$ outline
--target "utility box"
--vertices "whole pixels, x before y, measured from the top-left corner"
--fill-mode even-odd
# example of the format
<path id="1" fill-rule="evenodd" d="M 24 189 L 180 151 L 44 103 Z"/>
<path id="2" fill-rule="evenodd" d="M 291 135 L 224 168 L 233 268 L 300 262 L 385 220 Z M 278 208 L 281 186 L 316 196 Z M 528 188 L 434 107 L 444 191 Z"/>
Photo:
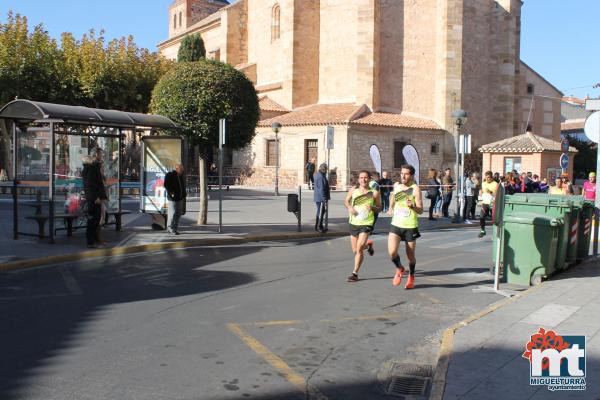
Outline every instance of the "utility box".
<path id="1" fill-rule="evenodd" d="M 297 213 L 299 210 L 299 199 L 298 194 L 288 194 L 287 201 L 287 210 L 288 212 Z"/>

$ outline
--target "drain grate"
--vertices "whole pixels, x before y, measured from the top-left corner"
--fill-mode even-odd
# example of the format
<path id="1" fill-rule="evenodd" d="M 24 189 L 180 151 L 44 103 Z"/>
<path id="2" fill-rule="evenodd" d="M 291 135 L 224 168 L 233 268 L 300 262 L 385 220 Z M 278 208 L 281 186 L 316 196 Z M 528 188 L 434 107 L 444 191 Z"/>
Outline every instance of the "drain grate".
<path id="1" fill-rule="evenodd" d="M 390 372 L 391 379 L 386 391 L 387 394 L 406 398 L 419 398 L 426 395 L 433 372 L 433 367 L 430 365 L 408 364 L 395 364 Z"/>
<path id="2" fill-rule="evenodd" d="M 404 376 L 398 377 L 393 377 L 387 390 L 388 394 L 399 396 L 424 396 L 428 386 L 429 378 L 416 377 Z"/>

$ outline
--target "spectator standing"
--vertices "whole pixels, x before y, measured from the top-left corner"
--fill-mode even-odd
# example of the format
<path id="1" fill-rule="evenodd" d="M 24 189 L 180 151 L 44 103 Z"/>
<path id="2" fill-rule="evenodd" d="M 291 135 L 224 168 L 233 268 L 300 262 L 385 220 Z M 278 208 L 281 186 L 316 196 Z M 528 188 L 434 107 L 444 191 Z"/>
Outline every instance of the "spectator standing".
<path id="1" fill-rule="evenodd" d="M 314 191 L 314 177 L 316 166 L 316 158 L 313 157 L 313 158 L 309 160 L 305 168 L 306 170 L 308 181 L 308 190 L 313 189 Z"/>
<path id="2" fill-rule="evenodd" d="M 429 209 L 429 220 L 436 220 L 433 215 L 435 207 L 438 202 L 440 198 L 440 184 L 437 178 L 437 174 L 438 174 L 436 169 L 431 168 L 428 173 L 427 184 L 425 195 L 429 198 L 430 202 Z"/>
<path id="3" fill-rule="evenodd" d="M 175 235 L 179 235 L 178 227 L 180 218 L 184 213 L 186 197 L 186 188 L 185 183 L 184 168 L 182 164 L 176 164 L 175 169 L 167 173 L 165 176 L 164 186 L 167 192 L 168 212 L 167 224 L 168 228 L 168 232 Z"/>
<path id="4" fill-rule="evenodd" d="M 439 170 L 439 171 L 436 178 L 434 179 L 437 181 L 438 187 L 438 194 L 434 209 L 434 216 L 437 217 L 442 217 L 442 213 L 441 213 L 443 201 L 442 197 L 441 179 L 444 175 L 444 171 L 443 170 Z"/>
<path id="5" fill-rule="evenodd" d="M 319 170 L 314 176 L 314 201 L 316 205 L 316 215 L 315 230 L 324 233 L 328 230 L 324 228 L 324 218 L 328 202 L 330 199 L 330 188 L 326 176 L 328 168 L 327 164 L 324 163 L 319 166 Z"/>
<path id="6" fill-rule="evenodd" d="M 380 187 L 380 191 L 382 206 L 382 212 L 386 212 L 389 208 L 389 204 L 390 202 L 389 197 L 392 190 L 393 183 L 391 179 L 388 178 L 388 172 L 383 170 L 382 177 L 378 182 Z"/>
<path id="7" fill-rule="evenodd" d="M 541 183 L 538 175 L 536 174 L 535 173 L 532 177 L 532 189 L 533 193 L 537 193 L 540 192 L 540 183 Z"/>
<path id="8" fill-rule="evenodd" d="M 92 248 L 98 247 L 98 230 L 102 214 L 102 204 L 108 199 L 106 193 L 101 171 L 102 150 L 97 148 L 92 151 L 95 156 L 87 156 L 83 158 L 83 163 L 82 178 L 87 206 L 88 218 L 86 229 L 86 235 L 87 247 Z"/>
<path id="9" fill-rule="evenodd" d="M 442 178 L 442 194 L 443 198 L 442 213 L 444 218 L 449 218 L 449 208 L 452 198 L 452 194 L 454 186 L 454 181 L 451 175 L 451 170 L 452 169 L 448 168 L 445 170 L 445 174 Z"/>
<path id="10" fill-rule="evenodd" d="M 583 187 L 583 196 L 584 200 L 595 201 L 596 195 L 596 173 L 594 172 L 590 172 L 588 177 L 588 181 L 584 182 Z"/>
<path id="11" fill-rule="evenodd" d="M 486 235 L 485 226 L 485 219 L 488 215 L 491 217 L 492 206 L 495 199 L 496 194 L 499 184 L 493 180 L 493 176 L 491 171 L 487 171 L 485 174 L 484 181 L 481 186 L 481 200 L 480 231 L 478 237 L 481 238 Z"/>
<path id="12" fill-rule="evenodd" d="M 549 191 L 548 193 L 552 195 L 567 195 L 567 189 L 564 185 L 562 177 L 557 177 L 555 180 L 555 185 L 550 187 Z"/>
<path id="13" fill-rule="evenodd" d="M 465 201 L 463 207 L 462 214 L 463 222 L 467 223 L 471 223 L 470 219 L 474 219 L 474 213 L 471 213 L 472 206 L 474 202 L 474 198 L 476 194 L 475 189 L 476 191 L 476 186 L 473 180 L 475 173 L 471 173 L 468 177 L 465 178 Z"/>
<path id="14" fill-rule="evenodd" d="M 539 183 L 539 192 L 542 193 L 548 193 L 549 187 L 548 182 L 546 178 L 543 178 Z"/>

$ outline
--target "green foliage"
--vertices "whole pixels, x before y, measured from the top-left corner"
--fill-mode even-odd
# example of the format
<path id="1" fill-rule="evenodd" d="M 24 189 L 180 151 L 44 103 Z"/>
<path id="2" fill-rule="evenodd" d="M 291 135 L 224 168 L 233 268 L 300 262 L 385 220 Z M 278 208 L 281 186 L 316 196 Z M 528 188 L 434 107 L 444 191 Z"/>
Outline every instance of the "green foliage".
<path id="1" fill-rule="evenodd" d="M 29 146 L 26 145 L 19 148 L 19 159 L 22 160 L 29 159 L 33 161 L 38 161 L 42 159 L 42 153 L 38 150 Z"/>
<path id="2" fill-rule="evenodd" d="M 574 178 L 581 178 L 585 179 L 590 171 L 596 171 L 597 155 L 597 144 L 580 140 L 573 136 L 567 135 L 569 145 L 575 147 L 578 151 L 574 158 L 573 171 Z"/>
<path id="3" fill-rule="evenodd" d="M 40 25 L 29 31 L 26 18 L 9 11 L 6 23 L 0 23 L 0 106 L 17 97 L 34 100 L 130 111 L 147 112 L 152 90 L 158 80 L 173 64 L 157 54 L 137 47 L 132 37 L 123 38 L 105 43 L 102 31 L 98 37 L 93 30 L 77 41 L 71 33 L 63 33 L 60 47 Z"/>
<path id="4" fill-rule="evenodd" d="M 177 62 L 189 62 L 198 61 L 205 58 L 206 53 L 204 43 L 200 35 L 201 34 L 192 34 L 184 37 L 179 48 L 177 58 Z"/>
<path id="5" fill-rule="evenodd" d="M 160 79 L 152 94 L 151 111 L 168 117 L 182 126 L 187 137 L 192 145 L 199 145 L 205 150 L 218 145 L 218 122 L 220 118 L 228 118 L 226 146 L 233 149 L 242 148 L 251 142 L 255 134 L 255 129 L 259 116 L 258 98 L 252 83 L 243 73 L 228 65 L 217 61 L 204 59 L 200 61 L 179 63 Z"/>

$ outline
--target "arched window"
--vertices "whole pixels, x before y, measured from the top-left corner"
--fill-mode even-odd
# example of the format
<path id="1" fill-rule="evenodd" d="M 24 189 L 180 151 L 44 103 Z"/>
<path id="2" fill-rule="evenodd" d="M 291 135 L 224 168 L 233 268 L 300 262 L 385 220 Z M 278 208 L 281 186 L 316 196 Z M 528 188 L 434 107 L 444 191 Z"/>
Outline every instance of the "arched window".
<path id="1" fill-rule="evenodd" d="M 173 16 L 173 29 L 176 29 L 177 27 L 177 16 L 175 13 Z"/>
<path id="2" fill-rule="evenodd" d="M 181 29 L 182 23 L 182 13 L 180 10 L 179 15 L 179 25 Z"/>
<path id="3" fill-rule="evenodd" d="M 277 3 L 273 6 L 272 13 L 271 38 L 272 42 L 280 38 L 280 7 Z"/>

